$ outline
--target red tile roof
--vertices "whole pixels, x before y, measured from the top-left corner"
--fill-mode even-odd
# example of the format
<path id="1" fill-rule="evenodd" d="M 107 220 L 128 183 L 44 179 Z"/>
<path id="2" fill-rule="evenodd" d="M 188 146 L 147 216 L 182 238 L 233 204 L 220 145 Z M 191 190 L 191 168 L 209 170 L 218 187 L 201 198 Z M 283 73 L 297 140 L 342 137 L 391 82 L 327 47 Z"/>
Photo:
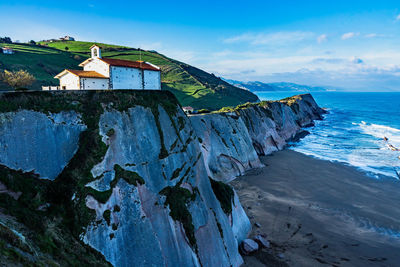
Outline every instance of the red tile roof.
<path id="1" fill-rule="evenodd" d="M 80 77 L 85 78 L 109 78 L 97 72 L 93 71 L 74 70 L 73 70 L 68 69 L 65 71 L 67 71 Z"/>
<path id="2" fill-rule="evenodd" d="M 134 68 L 138 68 L 146 70 L 159 71 L 160 71 L 160 69 L 152 65 L 142 61 L 133 61 L 117 59 L 104 58 L 100 58 L 102 61 L 112 66 L 116 66 Z"/>

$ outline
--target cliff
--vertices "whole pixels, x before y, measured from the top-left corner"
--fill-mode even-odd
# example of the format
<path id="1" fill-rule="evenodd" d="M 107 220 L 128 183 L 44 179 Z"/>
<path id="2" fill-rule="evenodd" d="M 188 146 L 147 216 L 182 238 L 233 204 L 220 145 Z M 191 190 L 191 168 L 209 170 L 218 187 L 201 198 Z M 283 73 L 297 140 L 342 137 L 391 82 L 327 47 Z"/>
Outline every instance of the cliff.
<path id="1" fill-rule="evenodd" d="M 234 113 L 219 113 L 217 114 L 210 114 L 190 116 L 190 120 L 197 135 L 199 137 L 200 145 L 206 165 L 207 173 L 215 179 L 227 182 L 242 174 L 247 170 L 252 168 L 263 167 L 256 152 L 253 147 L 251 138 L 247 128 L 241 117 Z"/>
<path id="2" fill-rule="evenodd" d="M 40 92 L 2 94 L 0 100 L 0 120 L 1 146 L 0 150 L 1 176 L 0 205 L 5 214 L 16 219 L 8 223 L 3 220 L 10 233 L 18 232 L 4 248 L 11 247 L 19 258 L 29 262 L 36 258 L 70 264 L 73 260 L 89 264 L 110 263 L 116 266 L 161 266 L 239 266 L 242 262 L 236 237 L 247 235 L 237 231 L 250 228 L 240 226 L 240 220 L 249 223 L 232 189 L 227 185 L 213 181 L 206 171 L 198 139 L 189 121 L 180 108 L 175 98 L 168 92 L 115 91 L 111 92 L 80 91 L 44 93 Z M 66 240 L 73 238 L 80 248 L 71 251 Z M 79 258 L 81 249 L 92 255 L 84 259 Z M 29 244 L 28 249 L 23 250 L 19 243 Z M 99 258 L 94 250 L 105 256 Z M 53 255 L 64 254 L 65 258 Z M 231 219 L 235 216 L 235 224 Z"/>
<path id="3" fill-rule="evenodd" d="M 297 139 L 298 135 L 305 132 L 301 128 L 313 125 L 313 121 L 322 119 L 322 114 L 326 112 L 320 108 L 310 94 L 305 94 L 288 98 L 278 101 L 265 101 L 258 103 L 241 105 L 235 108 L 226 108 L 214 113 L 202 115 L 194 115 L 189 117 L 195 130 L 200 139 L 200 145 L 205 161 L 208 174 L 218 180 L 228 182 L 250 169 L 263 166 L 258 159 L 258 155 L 266 155 L 284 148 L 288 141 Z"/>
<path id="4" fill-rule="evenodd" d="M 233 189 L 225 183 L 251 168 L 262 167 L 257 156 L 283 147 L 288 139 L 292 138 L 306 125 L 319 118 L 322 112 L 309 94 L 280 101 L 245 105 L 225 112 L 187 117 L 182 111 L 176 99 L 169 92 L 125 91 L 72 91 L 68 92 L 43 92 L 9 93 L 0 96 L 0 261 L 9 264 L 76 265 L 153 266 L 238 266 L 243 262 L 237 247 L 250 231 L 250 223 Z"/>

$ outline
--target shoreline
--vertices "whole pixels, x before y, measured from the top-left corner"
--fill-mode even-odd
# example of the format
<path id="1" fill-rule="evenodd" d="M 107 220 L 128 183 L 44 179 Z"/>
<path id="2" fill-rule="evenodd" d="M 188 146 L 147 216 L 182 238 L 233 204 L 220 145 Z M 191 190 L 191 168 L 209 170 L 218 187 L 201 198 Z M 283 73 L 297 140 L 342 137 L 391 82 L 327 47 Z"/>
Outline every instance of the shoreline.
<path id="1" fill-rule="evenodd" d="M 378 180 L 382 179 L 387 180 L 399 180 L 400 182 L 400 178 L 393 176 L 386 175 L 384 174 L 366 170 L 361 167 L 353 165 L 345 161 L 343 161 L 332 159 L 324 158 L 323 156 L 319 156 L 311 154 L 307 154 L 303 152 L 298 151 L 294 149 L 297 146 L 290 144 L 284 149 L 286 150 L 290 150 L 308 157 L 310 157 L 317 160 L 325 161 L 344 166 L 355 169 L 358 172 L 365 175 L 366 177 Z M 392 171 L 395 172 L 395 170 Z"/>
<path id="2" fill-rule="evenodd" d="M 355 167 L 342 163 L 323 160 L 288 149 L 260 158 L 266 167 L 252 170 L 230 183 L 234 187 L 245 210 L 253 226 L 250 238 L 258 234 L 266 234 L 272 248 L 261 250 L 250 256 L 244 256 L 245 266 L 263 266 L 271 263 L 271 258 L 277 258 L 291 266 L 321 266 L 329 264 L 335 266 L 392 266 L 400 262 L 400 256 L 397 252 L 400 248 L 400 208 L 395 204 L 400 202 L 400 183 L 395 178 L 379 179 L 368 176 Z"/>

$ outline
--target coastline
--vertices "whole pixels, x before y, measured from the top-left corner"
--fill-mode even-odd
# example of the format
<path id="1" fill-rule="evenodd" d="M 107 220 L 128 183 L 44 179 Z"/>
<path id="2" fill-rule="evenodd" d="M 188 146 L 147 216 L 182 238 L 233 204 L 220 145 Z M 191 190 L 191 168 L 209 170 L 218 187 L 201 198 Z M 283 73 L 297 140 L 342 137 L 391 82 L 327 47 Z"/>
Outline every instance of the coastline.
<path id="1" fill-rule="evenodd" d="M 245 266 L 263 266 L 271 263 L 271 259 L 277 258 L 291 266 L 316 266 L 320 265 L 347 266 L 392 266 L 400 262 L 400 256 L 397 252 L 400 247 L 400 208 L 395 204 L 400 202 L 400 183 L 394 179 L 374 179 L 361 172 L 357 168 L 340 163 L 322 160 L 291 150 L 286 149 L 261 158 L 266 167 L 252 170 L 230 183 L 234 187 L 245 210 L 251 221 L 253 228 L 249 237 L 253 237 L 257 234 L 266 234 L 271 243 L 271 248 L 262 250 L 251 256 L 244 256 Z"/>

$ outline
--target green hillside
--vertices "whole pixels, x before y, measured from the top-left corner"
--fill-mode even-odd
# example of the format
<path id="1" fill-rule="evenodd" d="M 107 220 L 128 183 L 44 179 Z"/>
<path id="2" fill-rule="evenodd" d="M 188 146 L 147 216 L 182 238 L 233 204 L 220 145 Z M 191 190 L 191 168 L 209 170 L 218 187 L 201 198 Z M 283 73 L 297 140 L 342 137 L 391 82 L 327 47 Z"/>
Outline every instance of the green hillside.
<path id="1" fill-rule="evenodd" d="M 197 108 L 218 109 L 225 106 L 235 106 L 247 102 L 253 102 L 259 100 L 256 96 L 250 92 L 233 86 L 217 77 L 187 64 L 174 60 L 154 51 L 141 51 L 137 49 L 122 46 L 102 44 L 97 44 L 102 47 L 102 56 L 105 57 L 132 60 L 142 60 L 150 62 L 161 67 L 162 71 L 162 86 L 163 90 L 169 90 L 175 95 L 183 106 L 189 105 Z M 78 64 L 86 59 L 90 56 L 89 47 L 94 43 L 90 42 L 70 41 L 59 41 L 57 42 L 41 42 L 40 45 L 16 44 L 8 44 L 0 43 L 0 47 L 6 46 L 11 47 L 17 52 L 13 55 L 0 54 L 0 69 L 16 70 L 17 69 L 25 69 L 35 76 L 37 82 L 29 88 L 39 90 L 42 85 L 58 85 L 58 81 L 52 77 L 66 68 L 79 69 Z M 9 89 L 4 84 L 0 84 L 0 89 Z"/>

